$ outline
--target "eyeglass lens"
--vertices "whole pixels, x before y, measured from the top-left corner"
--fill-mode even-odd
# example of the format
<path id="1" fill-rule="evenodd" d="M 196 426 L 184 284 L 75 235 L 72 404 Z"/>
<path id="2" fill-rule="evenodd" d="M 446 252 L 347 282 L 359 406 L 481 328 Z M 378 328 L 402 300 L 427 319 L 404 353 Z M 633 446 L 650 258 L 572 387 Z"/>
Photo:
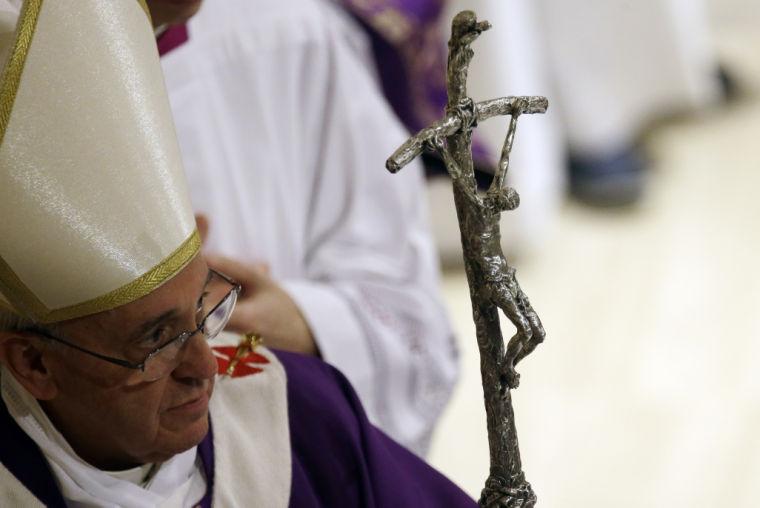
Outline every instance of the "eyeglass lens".
<path id="1" fill-rule="evenodd" d="M 195 332 L 204 334 L 207 341 L 216 337 L 224 328 L 228 322 L 237 301 L 237 293 L 225 280 L 218 276 L 213 276 L 206 289 L 206 294 L 203 299 L 203 303 L 198 313 L 198 322 L 204 318 L 203 329 Z M 144 371 L 140 377 L 141 381 L 148 382 L 157 380 L 165 376 L 175 368 L 177 358 L 183 345 L 192 338 L 193 332 L 188 332 L 169 344 L 147 360 Z"/>

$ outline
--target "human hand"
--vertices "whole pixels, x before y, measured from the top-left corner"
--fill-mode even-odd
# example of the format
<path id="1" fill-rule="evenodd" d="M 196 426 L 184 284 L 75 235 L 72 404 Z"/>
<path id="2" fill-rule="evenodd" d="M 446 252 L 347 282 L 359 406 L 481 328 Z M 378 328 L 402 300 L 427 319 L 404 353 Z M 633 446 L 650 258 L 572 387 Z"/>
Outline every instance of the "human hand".
<path id="1" fill-rule="evenodd" d="M 205 242 L 208 236 L 209 226 L 209 221 L 206 215 L 197 213 L 195 215 L 196 226 L 198 231 L 201 238 L 202 243 L 206 243 Z"/>
<path id="2" fill-rule="evenodd" d="M 238 302 L 226 329 L 237 333 L 254 333 L 262 338 L 265 346 L 309 355 L 318 356 L 319 352 L 308 324 L 294 301 L 270 276 L 268 268 L 265 264 L 245 264 L 222 256 L 206 255 L 206 260 L 209 266 L 232 278 L 242 286 Z"/>

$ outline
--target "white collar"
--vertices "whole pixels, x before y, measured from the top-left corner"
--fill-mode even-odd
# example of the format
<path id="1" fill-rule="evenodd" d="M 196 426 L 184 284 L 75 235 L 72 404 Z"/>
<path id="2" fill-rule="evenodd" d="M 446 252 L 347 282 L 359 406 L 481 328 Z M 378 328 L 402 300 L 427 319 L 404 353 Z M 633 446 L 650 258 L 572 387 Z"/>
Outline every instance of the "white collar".
<path id="1" fill-rule="evenodd" d="M 185 496 L 190 496 L 190 503 L 197 501 L 205 492 L 205 480 L 198 460 L 196 447 L 175 456 L 161 465 L 144 489 L 140 484 L 145 478 L 146 473 L 139 468 L 125 472 L 106 472 L 94 467 L 79 457 L 62 435 L 53 425 L 35 398 L 24 389 L 7 370 L 1 369 L 0 374 L 3 400 L 10 414 L 21 428 L 38 446 L 49 463 L 62 494 L 69 507 L 110 507 L 137 508 L 162 506 L 168 500 L 177 498 L 178 491 L 186 491 Z M 152 466 L 147 465 L 146 472 Z"/>

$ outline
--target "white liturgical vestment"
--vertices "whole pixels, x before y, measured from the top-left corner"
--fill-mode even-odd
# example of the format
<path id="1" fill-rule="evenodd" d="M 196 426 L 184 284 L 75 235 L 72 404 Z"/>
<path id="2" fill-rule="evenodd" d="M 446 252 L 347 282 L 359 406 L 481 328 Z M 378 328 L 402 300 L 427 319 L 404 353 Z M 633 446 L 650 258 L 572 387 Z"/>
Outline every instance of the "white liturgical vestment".
<path id="1" fill-rule="evenodd" d="M 340 368 L 356 388 L 372 421 L 404 445 L 423 455 L 435 422 L 448 399 L 457 374 L 456 352 L 452 332 L 439 293 L 437 260 L 427 224 L 427 205 L 421 165 L 412 165 L 396 176 L 386 172 L 383 162 L 407 137 L 376 85 L 368 45 L 361 30 L 331 3 L 318 0 L 206 0 L 199 14 L 188 24 L 189 40 L 162 58 L 194 208 L 209 217 L 210 232 L 205 249 L 244 261 L 268 263 L 273 276 L 292 296 L 309 324 L 324 359 Z"/>

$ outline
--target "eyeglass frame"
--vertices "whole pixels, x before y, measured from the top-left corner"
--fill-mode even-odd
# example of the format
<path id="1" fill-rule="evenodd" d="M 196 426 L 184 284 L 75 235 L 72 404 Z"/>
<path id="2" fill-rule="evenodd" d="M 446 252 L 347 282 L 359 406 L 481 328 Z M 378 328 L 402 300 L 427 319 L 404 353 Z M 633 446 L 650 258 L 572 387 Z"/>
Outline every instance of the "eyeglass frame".
<path id="1" fill-rule="evenodd" d="M 157 355 L 162 351 L 176 342 L 181 341 L 178 349 L 181 349 L 188 340 L 199 332 L 202 332 L 208 318 L 223 304 L 235 293 L 237 297 L 242 290 L 242 286 L 226 275 L 213 269 L 209 269 L 210 272 L 220 277 L 232 286 L 230 290 L 204 317 L 196 329 L 192 331 L 185 331 L 170 339 L 147 354 L 142 362 L 136 363 L 126 360 L 105 355 L 89 350 L 60 337 L 58 337 L 43 329 L 39 328 L 30 328 L 27 331 L 40 335 L 55 342 L 63 344 L 84 353 L 94 357 L 122 367 L 145 372 L 145 367 L 149 360 Z M 233 308 L 230 314 L 234 311 L 234 305 Z"/>

